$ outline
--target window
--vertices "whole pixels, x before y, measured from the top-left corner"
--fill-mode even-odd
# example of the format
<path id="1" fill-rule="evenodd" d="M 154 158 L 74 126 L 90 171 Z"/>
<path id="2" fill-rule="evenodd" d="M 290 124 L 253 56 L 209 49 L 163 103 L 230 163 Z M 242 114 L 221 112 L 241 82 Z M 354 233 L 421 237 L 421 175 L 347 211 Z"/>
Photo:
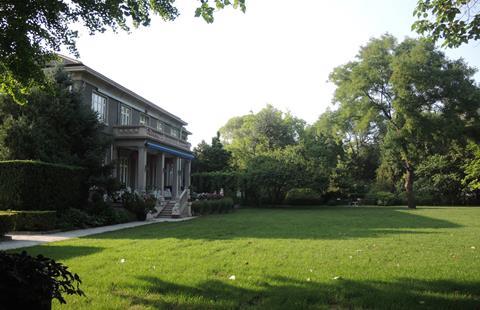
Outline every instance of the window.
<path id="1" fill-rule="evenodd" d="M 179 129 L 175 128 L 172 127 L 171 130 L 171 135 L 177 138 L 179 138 L 180 134 Z"/>
<path id="2" fill-rule="evenodd" d="M 128 169 L 128 159 L 126 158 L 120 158 L 119 161 L 119 175 L 120 183 L 126 185 L 124 186 L 129 186 Z"/>
<path id="3" fill-rule="evenodd" d="M 122 105 L 121 108 L 121 115 L 120 124 L 123 125 L 130 125 L 131 123 L 131 116 L 132 112 L 130 108 L 127 107 Z"/>
<path id="4" fill-rule="evenodd" d="M 96 93 L 92 93 L 92 110 L 97 113 L 97 114 L 99 121 L 104 122 L 102 123 L 107 123 L 107 101 L 106 97 L 104 97 Z"/>
<path id="5" fill-rule="evenodd" d="M 149 124 L 149 120 L 148 116 L 147 116 L 143 114 L 141 114 L 140 117 L 140 125 L 148 126 Z"/>
<path id="6" fill-rule="evenodd" d="M 157 121 L 157 127 L 156 125 L 157 130 L 163 132 L 163 123 L 161 121 Z"/>

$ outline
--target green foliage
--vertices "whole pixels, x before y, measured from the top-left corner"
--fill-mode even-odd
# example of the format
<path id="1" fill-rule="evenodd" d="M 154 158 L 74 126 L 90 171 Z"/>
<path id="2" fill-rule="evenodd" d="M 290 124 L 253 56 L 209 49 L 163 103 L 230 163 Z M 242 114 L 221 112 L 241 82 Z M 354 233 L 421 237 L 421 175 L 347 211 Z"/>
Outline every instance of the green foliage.
<path id="1" fill-rule="evenodd" d="M 226 151 L 220 141 L 220 133 L 217 133 L 217 136 L 212 138 L 211 146 L 203 141 L 193 150 L 195 158 L 192 162 L 192 172 L 196 173 L 209 172 L 220 171 L 224 171 L 228 169 L 231 156 L 230 152 Z"/>
<path id="2" fill-rule="evenodd" d="M 428 41 L 408 39 L 401 43 L 397 43 L 396 39 L 388 34 L 372 40 L 360 50 L 357 60 L 336 68 L 330 76 L 330 80 L 337 86 L 335 93 L 335 102 L 340 104 L 339 110 L 344 112 L 350 118 L 356 119 L 360 128 L 367 130 L 364 138 L 376 141 L 383 138 L 380 149 L 382 153 L 382 161 L 387 161 L 393 166 L 402 166 L 409 207 L 415 207 L 413 188 L 415 171 L 419 163 L 427 156 L 444 150 L 443 146 L 448 145 L 454 140 L 465 140 L 469 131 L 477 132 L 480 125 L 477 111 L 480 106 L 480 91 L 473 81 L 474 69 L 470 68 L 461 60 L 452 61 L 446 58 L 444 54 Z"/>
<path id="3" fill-rule="evenodd" d="M 52 299 L 57 299 L 60 303 L 65 304 L 64 295 L 74 295 L 85 296 L 84 292 L 79 287 L 81 281 L 78 275 L 68 271 L 68 267 L 49 258 L 39 255 L 36 257 L 31 257 L 24 251 L 20 253 L 7 253 L 0 250 L 0 290 L 2 293 L 0 296 L 0 304 L 5 305 L 15 305 L 15 308 L 22 309 L 50 309 Z"/>
<path id="4" fill-rule="evenodd" d="M 33 161 L 16 160 L 14 161 L 0 161 L 0 209 L 23 210 L 60 210 L 71 207 L 78 207 L 85 201 L 86 197 L 84 185 L 85 179 L 85 170 L 77 167 Z"/>
<path id="5" fill-rule="evenodd" d="M 11 98 L 7 96 L 0 96 L 0 155 L 2 160 L 35 160 L 79 166 L 88 169 L 88 176 L 97 175 L 103 173 L 102 161 L 111 142 L 103 132 L 104 125 L 99 122 L 96 115 L 89 106 L 84 104 L 80 92 L 71 89 L 72 81 L 64 71 L 58 69 L 53 76 L 49 77 L 51 86 L 48 91 L 36 88 L 28 95 L 29 105 L 20 106 Z"/>
<path id="6" fill-rule="evenodd" d="M 145 221 L 148 213 L 154 210 L 156 203 L 156 199 L 152 196 L 146 195 L 148 196 L 141 196 L 134 192 L 125 192 L 122 196 L 122 202 L 126 210 L 127 210 L 133 213 L 139 221 Z"/>
<path id="7" fill-rule="evenodd" d="M 157 15 L 166 21 L 174 21 L 180 13 L 171 0 L 154 1 L 146 0 L 131 1 L 127 0 L 99 1 L 82 0 L 70 1 L 65 0 L 53 1 L 49 0 L 27 1 L 5 0 L 0 3 L 0 14 L 2 39 L 0 43 L 0 93 L 10 95 L 17 102 L 22 104 L 30 101 L 28 97 L 29 89 L 33 86 L 45 85 L 43 70 L 48 62 L 54 58 L 54 53 L 60 51 L 63 46 L 77 56 L 76 41 L 79 33 L 73 29 L 72 24 L 79 24 L 87 28 L 90 34 L 103 33 L 108 29 L 129 31 L 131 26 L 136 27 L 145 27 L 150 25 L 152 15 Z M 215 9 L 220 10 L 228 5 L 246 12 L 245 0 L 221 0 L 209 1 L 202 1 L 195 13 L 197 17 L 201 17 L 208 23 L 213 23 Z"/>
<path id="8" fill-rule="evenodd" d="M 87 228 L 91 227 L 100 226 L 99 223 L 94 216 L 90 215 L 86 212 L 76 208 L 69 208 L 58 213 L 56 227 L 60 229 L 67 230 L 78 228 L 79 229 Z"/>
<path id="9" fill-rule="evenodd" d="M 369 193 L 368 198 L 368 199 L 372 199 L 374 200 L 376 205 L 383 206 L 389 206 L 394 205 L 398 203 L 398 199 L 395 194 L 390 192 L 384 191 L 377 191 L 373 193 Z"/>
<path id="10" fill-rule="evenodd" d="M 12 231 L 14 227 L 14 219 L 15 215 L 9 212 L 4 212 L 0 211 L 0 241 L 5 234 L 6 233 Z"/>
<path id="11" fill-rule="evenodd" d="M 309 188 L 291 188 L 287 193 L 285 199 L 285 204 L 292 205 L 319 205 L 323 203 L 322 195 L 313 189 Z"/>
<path id="12" fill-rule="evenodd" d="M 475 191 L 473 190 L 480 191 L 480 145 L 476 143 L 470 142 L 467 148 L 468 153 L 470 154 L 471 160 L 465 163 L 463 167 L 464 168 L 465 176 L 463 180 L 462 179 L 462 184 L 466 185 L 470 190 Z"/>
<path id="13" fill-rule="evenodd" d="M 191 176 L 192 180 L 192 186 L 194 191 L 198 193 L 212 193 L 216 191 L 217 193 L 223 188 L 225 194 L 229 194 L 234 195 L 240 187 L 240 174 L 236 172 L 223 172 L 219 171 L 215 172 L 193 173 Z"/>
<path id="14" fill-rule="evenodd" d="M 18 231 L 47 231 L 52 230 L 56 228 L 56 211 L 10 211 L 14 216 L 14 225 L 13 230 Z"/>
<path id="15" fill-rule="evenodd" d="M 284 148 L 290 145 L 296 144 L 303 133 L 305 125 L 304 121 L 293 116 L 289 113 L 284 113 L 271 105 L 267 105 L 266 107 L 256 114 L 250 114 L 230 119 L 220 130 L 221 135 L 226 149 L 232 153 L 232 164 L 234 168 L 245 169 L 249 161 L 254 157 L 263 155 L 275 150 Z"/>
<path id="16" fill-rule="evenodd" d="M 229 212 L 233 210 L 234 202 L 232 198 L 227 197 L 227 198 L 218 199 L 210 200 L 197 200 L 192 202 L 192 211 L 194 215 L 205 215 L 217 213 L 225 213 Z"/>
<path id="17" fill-rule="evenodd" d="M 420 34 L 429 36 L 435 41 L 443 39 L 442 46 L 455 47 L 459 47 L 462 43 L 467 43 L 471 40 L 476 40 L 480 39 L 480 11 L 477 0 L 419 0 L 413 14 L 417 19 L 412 26 L 412 30 L 416 31 Z"/>

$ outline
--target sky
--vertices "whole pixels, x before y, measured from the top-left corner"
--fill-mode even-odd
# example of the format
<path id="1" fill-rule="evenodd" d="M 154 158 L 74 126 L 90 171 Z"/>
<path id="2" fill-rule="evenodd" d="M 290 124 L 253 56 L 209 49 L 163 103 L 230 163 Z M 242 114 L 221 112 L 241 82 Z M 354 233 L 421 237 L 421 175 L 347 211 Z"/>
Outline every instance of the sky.
<path id="1" fill-rule="evenodd" d="M 312 123 L 332 104 L 334 85 L 328 82 L 328 74 L 336 67 L 354 59 L 360 47 L 370 39 L 388 32 L 400 39 L 418 36 L 410 30 L 414 20 L 412 13 L 417 0 L 348 0 L 330 1 L 308 0 L 246 0 L 247 10 L 245 14 L 230 8 L 216 13 L 214 24 L 207 24 L 202 19 L 193 17 L 198 1 L 190 0 L 176 2 L 181 14 L 174 22 L 165 22 L 156 16 L 149 27 L 134 29 L 130 33 L 109 31 L 91 36 L 81 29 L 77 47 L 82 61 L 88 66 L 112 79 L 188 122 L 187 128 L 194 134 L 188 138 L 194 147 L 202 140 L 211 141 L 211 137 L 232 117 L 257 112 L 269 104 Z M 476 41 L 456 49 L 444 50 L 450 58 L 463 57 L 471 66 L 480 68 L 480 42 Z M 475 80 L 480 82 L 480 74 L 476 73 Z"/>

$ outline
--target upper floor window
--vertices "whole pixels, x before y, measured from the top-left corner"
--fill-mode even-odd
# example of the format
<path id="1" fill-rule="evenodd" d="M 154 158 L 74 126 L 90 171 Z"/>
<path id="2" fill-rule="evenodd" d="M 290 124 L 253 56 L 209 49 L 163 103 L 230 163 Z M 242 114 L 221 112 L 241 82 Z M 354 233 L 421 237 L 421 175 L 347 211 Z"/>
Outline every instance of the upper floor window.
<path id="1" fill-rule="evenodd" d="M 163 132 L 163 124 L 162 122 L 158 120 L 157 122 L 156 129 L 159 131 Z"/>
<path id="2" fill-rule="evenodd" d="M 132 115 L 132 111 L 131 109 L 127 107 L 122 105 L 121 107 L 121 111 L 120 124 L 123 125 L 130 125 L 131 123 Z"/>
<path id="3" fill-rule="evenodd" d="M 99 121 L 104 122 L 102 123 L 107 123 L 107 98 L 96 93 L 92 93 L 92 110 L 97 113 L 97 114 Z"/>
<path id="4" fill-rule="evenodd" d="M 143 114 L 140 115 L 140 121 L 139 119 L 140 125 L 148 126 L 149 124 L 149 117 Z"/>
<path id="5" fill-rule="evenodd" d="M 180 134 L 180 133 L 179 129 L 175 128 L 172 127 L 170 133 L 171 131 L 171 135 L 177 138 L 179 138 Z"/>

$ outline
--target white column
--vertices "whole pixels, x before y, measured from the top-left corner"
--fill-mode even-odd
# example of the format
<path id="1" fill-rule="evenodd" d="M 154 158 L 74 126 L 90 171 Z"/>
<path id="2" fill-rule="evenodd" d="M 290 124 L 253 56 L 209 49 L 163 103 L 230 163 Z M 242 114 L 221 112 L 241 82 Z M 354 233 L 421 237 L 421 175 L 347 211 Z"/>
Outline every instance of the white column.
<path id="1" fill-rule="evenodd" d="M 176 199 L 179 195 L 179 158 L 177 157 L 176 156 L 173 160 L 173 171 L 172 198 Z"/>
<path id="2" fill-rule="evenodd" d="M 137 190 L 141 192 L 146 190 L 146 173 L 147 155 L 147 151 L 145 147 L 140 147 L 138 150 L 137 171 Z"/>
<path id="3" fill-rule="evenodd" d="M 156 172 L 156 185 L 158 190 L 160 190 L 160 195 L 164 197 L 164 183 L 165 185 L 164 175 L 165 167 L 164 169 L 165 163 L 165 157 L 164 153 L 160 153 L 162 154 L 157 155 Z"/>

